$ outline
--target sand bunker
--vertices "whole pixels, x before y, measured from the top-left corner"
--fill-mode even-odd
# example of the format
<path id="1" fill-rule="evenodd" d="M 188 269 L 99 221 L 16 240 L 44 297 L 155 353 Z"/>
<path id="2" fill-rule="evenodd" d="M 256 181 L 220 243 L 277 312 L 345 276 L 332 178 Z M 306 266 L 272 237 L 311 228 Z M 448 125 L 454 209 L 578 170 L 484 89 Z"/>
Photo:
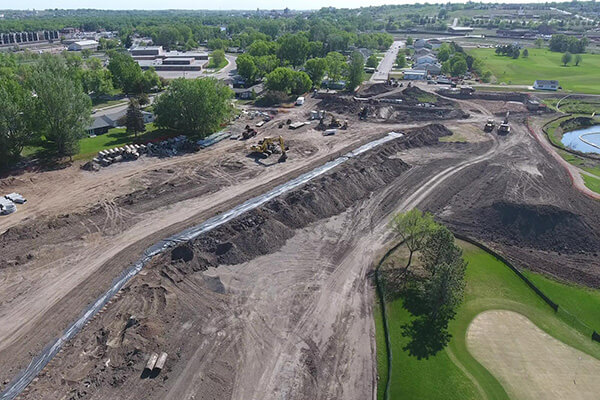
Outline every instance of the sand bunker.
<path id="1" fill-rule="evenodd" d="M 600 361 L 563 343 L 547 334 L 522 315 L 511 311 L 494 310 L 479 314 L 472 322 L 467 331 L 467 346 L 472 355 L 499 380 L 512 399 L 598 399 L 600 391 Z"/>

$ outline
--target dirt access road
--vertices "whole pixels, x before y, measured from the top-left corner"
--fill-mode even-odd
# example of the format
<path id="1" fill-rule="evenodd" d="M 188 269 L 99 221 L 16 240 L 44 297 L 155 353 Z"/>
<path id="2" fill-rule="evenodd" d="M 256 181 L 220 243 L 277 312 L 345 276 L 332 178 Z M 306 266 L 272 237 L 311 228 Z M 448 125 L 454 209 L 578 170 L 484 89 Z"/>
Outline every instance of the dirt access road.
<path id="1" fill-rule="evenodd" d="M 145 247 L 189 225 L 207 218 L 296 175 L 314 165 L 320 164 L 346 149 L 390 131 L 407 125 L 361 123 L 351 117 L 351 129 L 332 137 L 322 137 L 321 133 L 307 126 L 297 131 L 276 129 L 280 118 L 303 119 L 317 100 L 308 99 L 306 107 L 282 110 L 279 118 L 265 125 L 264 135 L 282 134 L 291 146 L 290 159 L 284 164 L 278 164 L 272 160 L 259 161 L 246 157 L 249 143 L 228 141 L 206 151 L 170 159 L 142 159 L 134 163 L 125 163 L 109 167 L 96 174 L 82 171 L 76 168 L 40 173 L 31 172 L 3 179 L 0 184 L 4 188 L 21 192 L 30 199 L 28 204 L 9 217 L 0 219 L 2 255 L 0 263 L 3 267 L 0 286 L 0 358 L 12 366 L 0 373 L 0 383 L 9 379 L 28 363 L 32 354 L 38 353 L 51 339 L 57 337 L 81 311 L 81 306 L 97 298 L 126 265 L 137 257 Z M 256 120 L 240 120 L 231 129 L 239 132 L 246 123 L 253 124 Z"/>
<path id="2" fill-rule="evenodd" d="M 396 149 L 389 145 L 357 165 L 344 167 L 323 181 L 323 187 L 309 185 L 281 203 L 274 204 L 192 244 L 194 256 L 189 262 L 166 256 L 134 280 L 111 306 L 88 326 L 44 372 L 25 398 L 229 398 L 294 398 L 366 398 L 373 396 L 375 377 L 370 285 L 366 275 L 374 255 L 390 240 L 385 226 L 391 212 L 416 206 L 431 210 L 458 230 L 483 239 L 502 249 L 516 250 L 517 262 L 537 261 L 531 268 L 546 268 L 560 276 L 580 278 L 599 276 L 598 265 L 582 265 L 587 247 L 574 248 L 580 234 L 598 238 L 592 215 L 598 207 L 568 190 L 568 178 L 533 140 L 523 125 L 516 122 L 509 137 L 486 136 L 466 120 L 445 123 L 474 141 L 470 143 L 452 143 Z M 544 221 L 543 206 L 553 204 L 560 216 L 570 211 L 585 223 L 576 236 L 557 222 L 546 233 L 560 242 L 532 240 L 529 232 L 511 228 L 510 221 L 493 219 L 505 203 Z M 0 358 L 21 366 L 24 352 L 34 350 L 44 331 L 39 324 L 28 332 L 35 340 L 20 339 L 0 353 Z M 157 380 L 143 380 L 138 377 L 148 352 L 160 350 L 170 353 L 169 367 Z M 71 292 L 80 303 L 108 282 L 106 277 L 86 286 L 90 279 Z M 122 269 L 135 246 L 131 246 L 102 266 L 105 274 Z M 60 316 L 74 312 L 77 305 L 61 299 L 46 315 Z M 364 139 L 366 127 L 391 130 L 398 125 L 365 123 L 365 129 L 347 133 Z M 557 255 L 556 247 L 574 247 L 567 254 Z M 596 249 L 599 241 L 577 244 Z M 308 129 L 300 134 L 309 138 L 314 134 Z M 309 141 L 302 147 L 316 146 L 317 141 Z M 518 247 L 510 240 L 523 241 Z"/>

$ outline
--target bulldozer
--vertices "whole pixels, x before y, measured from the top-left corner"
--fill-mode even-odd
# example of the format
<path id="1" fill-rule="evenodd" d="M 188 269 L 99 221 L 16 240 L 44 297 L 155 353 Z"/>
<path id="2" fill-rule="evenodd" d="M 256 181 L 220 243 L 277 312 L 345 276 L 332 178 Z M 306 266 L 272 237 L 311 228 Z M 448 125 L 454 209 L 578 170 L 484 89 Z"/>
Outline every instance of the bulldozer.
<path id="1" fill-rule="evenodd" d="M 245 141 L 246 140 L 257 135 L 257 131 L 249 126 L 250 125 L 246 125 L 244 130 L 242 133 L 242 137 Z"/>
<path id="2" fill-rule="evenodd" d="M 487 122 L 484 127 L 484 132 L 491 132 L 494 130 L 495 126 L 495 121 L 492 119 L 488 119 Z"/>
<path id="3" fill-rule="evenodd" d="M 511 129 L 511 128 L 508 122 L 510 113 L 511 112 L 507 111 L 506 115 L 502 123 L 499 125 L 498 130 L 498 134 L 509 134 Z"/>
<path id="4" fill-rule="evenodd" d="M 280 135 L 276 138 L 270 137 L 266 137 L 261 140 L 256 144 L 251 146 L 250 152 L 259 154 L 262 158 L 266 158 L 270 156 L 275 153 L 281 153 L 278 162 L 284 162 L 288 159 L 287 152 L 290 147 L 286 147 L 283 139 Z"/>

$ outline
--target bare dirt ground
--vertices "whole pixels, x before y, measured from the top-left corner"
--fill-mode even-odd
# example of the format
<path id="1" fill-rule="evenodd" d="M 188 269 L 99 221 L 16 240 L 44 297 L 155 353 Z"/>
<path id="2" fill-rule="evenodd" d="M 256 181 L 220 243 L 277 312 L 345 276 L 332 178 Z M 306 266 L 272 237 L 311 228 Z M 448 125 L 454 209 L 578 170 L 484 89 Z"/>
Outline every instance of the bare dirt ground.
<path id="1" fill-rule="evenodd" d="M 446 127 L 462 134 L 466 142 L 444 143 L 416 140 L 421 128 L 414 129 L 403 141 L 385 146 L 280 199 L 179 249 L 187 257 L 163 256 L 122 290 L 118 298 L 77 336 L 30 387 L 25 398 L 345 398 L 370 398 L 376 389 L 370 283 L 367 276 L 373 256 L 390 241 L 386 226 L 390 213 L 416 206 L 429 210 L 457 230 L 488 242 L 524 266 L 592 285 L 600 283 L 600 266 L 592 252 L 600 246 L 598 204 L 571 189 L 567 174 L 541 148 L 517 119 L 511 135 L 504 138 L 476 131 L 492 113 L 476 102 L 456 101 L 472 116 L 445 122 Z M 249 143 L 229 141 L 209 150 L 172 159 L 152 160 L 110 167 L 97 174 L 70 170 L 52 172 L 40 179 L 45 186 L 38 192 L 27 174 L 17 178 L 33 206 L 26 219 L 11 223 L 0 220 L 7 232 L 1 237 L 0 322 L 0 361 L 9 367 L 0 371 L 0 383 L 6 383 L 47 343 L 59 333 L 148 245 L 230 207 L 368 140 L 391 130 L 401 131 L 425 125 L 360 122 L 354 112 L 339 110 L 340 119 L 350 119 L 351 129 L 326 138 L 308 126 L 296 131 L 275 128 L 279 117 L 266 125 L 265 134 L 283 134 L 290 144 L 290 157 L 287 163 L 263 165 L 245 156 Z M 168 351 L 167 369 L 155 379 L 139 379 L 149 351 Z M 319 107 L 311 98 L 306 107 L 289 111 L 291 116 Z M 61 202 L 32 202 L 44 198 L 44 189 Z M 75 183 L 56 188 L 62 173 Z M 102 191 L 86 188 L 93 181 Z M 248 122 L 239 120 L 237 130 Z"/>
<path id="2" fill-rule="evenodd" d="M 600 388 L 600 382 L 597 378 L 600 373 L 600 361 L 561 342 L 544 332 L 523 315 L 511 311 L 495 310 L 479 314 L 471 323 L 467 332 L 467 345 L 470 352 L 482 365 L 498 378 L 511 398 L 528 400 L 539 399 L 597 399 Z"/>

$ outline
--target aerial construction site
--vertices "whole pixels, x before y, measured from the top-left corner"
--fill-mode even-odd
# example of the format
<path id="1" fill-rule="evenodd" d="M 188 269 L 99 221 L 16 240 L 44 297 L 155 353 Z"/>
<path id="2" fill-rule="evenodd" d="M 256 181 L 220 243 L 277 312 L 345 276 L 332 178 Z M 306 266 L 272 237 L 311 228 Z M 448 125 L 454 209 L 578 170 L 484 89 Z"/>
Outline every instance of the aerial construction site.
<path id="1" fill-rule="evenodd" d="M 557 8 L 539 4 L 519 7 L 481 4 L 392 6 L 344 9 L 209 12 L 72 10 L 8 11 L 0 16 L 0 358 L 0 400 L 85 399 L 213 399 L 426 400 L 597 399 L 600 388 L 600 139 L 596 86 L 579 83 L 598 61 L 597 5 L 579 2 Z M 503 29 L 505 18 L 528 29 Z M 536 74 L 529 84 L 522 83 L 520 74 Z"/>
<path id="2" fill-rule="evenodd" d="M 325 94 L 307 98 L 303 106 L 278 109 L 250 140 L 225 140 L 204 150 L 169 158 L 141 158 L 134 163 L 116 164 L 94 173 L 74 168 L 44 172 L 27 172 L 0 180 L 0 185 L 26 194 L 30 203 L 10 219 L 1 219 L 0 348 L 0 382 L 7 386 L 12 380 L 102 297 L 155 243 L 165 245 L 144 259 L 143 263 L 60 348 L 23 393 L 21 398 L 168 399 L 195 398 L 277 398 L 370 399 L 377 385 L 371 271 L 391 239 L 387 224 L 392 213 L 417 207 L 431 212 L 458 233 L 480 240 L 518 265 L 589 286 L 600 286 L 600 218 L 597 201 L 541 143 L 540 123 L 549 116 L 528 110 L 525 102 L 507 101 L 502 93 L 493 99 L 451 98 L 417 86 L 402 88 L 380 83 L 363 87 L 357 95 Z M 280 137 L 287 160 L 251 156 L 250 144 L 266 137 Z M 324 125 L 332 118 L 347 122 L 347 128 L 326 137 L 310 117 L 312 110 L 324 110 Z M 142 378 L 150 354 L 169 354 L 159 375 L 152 378 Z M 256 122 L 250 111 L 229 126 L 232 133 L 240 135 Z M 489 119 L 509 119 L 510 133 L 484 132 Z M 431 96 L 430 107 L 417 106 L 415 96 Z M 297 129 L 288 129 L 285 120 L 308 122 Z"/>

